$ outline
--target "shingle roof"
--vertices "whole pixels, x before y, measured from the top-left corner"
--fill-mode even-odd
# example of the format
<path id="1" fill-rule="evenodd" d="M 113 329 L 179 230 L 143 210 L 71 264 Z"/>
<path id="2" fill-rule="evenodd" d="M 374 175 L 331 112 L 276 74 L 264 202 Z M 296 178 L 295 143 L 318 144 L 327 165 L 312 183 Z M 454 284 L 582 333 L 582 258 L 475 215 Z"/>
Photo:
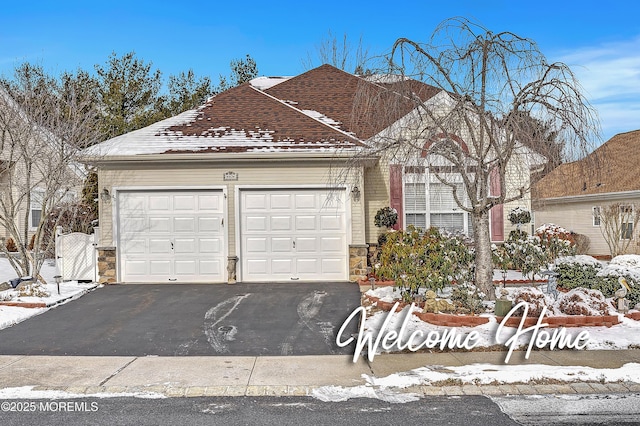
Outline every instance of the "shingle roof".
<path id="1" fill-rule="evenodd" d="M 599 194 L 640 190 L 640 137 L 640 130 L 637 130 L 616 135 L 584 159 L 574 162 L 561 165 L 555 169 L 536 184 L 533 191 L 533 196 L 538 199 L 557 198 L 573 196 Z"/>
<path id="2" fill-rule="evenodd" d="M 266 93 L 288 102 L 302 110 L 318 111 L 337 122 L 339 128 L 351 133 L 363 140 L 368 139 L 386 128 L 415 108 L 415 102 L 403 98 L 399 93 L 394 91 L 399 88 L 399 82 L 387 83 L 381 83 L 372 78 L 362 78 L 353 75 L 326 64 L 266 89 Z M 381 105 L 387 105 L 387 97 L 392 96 L 400 101 L 399 106 L 393 114 L 384 114 L 376 115 L 375 120 L 368 120 L 367 114 L 371 111 L 365 111 L 363 107 L 357 105 L 357 96 L 359 91 L 366 92 L 369 99 L 377 100 Z M 430 98 L 441 90 L 414 80 L 409 80 L 410 85 L 402 86 L 414 92 L 424 101 Z M 373 103 L 367 108 L 376 108 Z"/>
<path id="3" fill-rule="evenodd" d="M 364 141 L 389 126 L 414 108 L 415 103 L 382 85 L 347 73 L 329 65 L 324 65 L 297 76 L 289 78 L 279 78 L 267 81 L 259 80 L 255 87 L 248 83 L 221 93 L 211 98 L 200 108 L 186 112 L 144 128 L 111 139 L 96 146 L 92 151 L 104 156 L 174 153 L 308 151 L 322 151 L 361 147 Z M 374 92 L 378 99 L 389 97 L 398 98 L 400 107 L 393 113 L 377 120 L 365 120 L 362 112 L 355 105 L 356 95 L 363 87 Z M 425 100 L 437 93 L 438 89 L 416 82 L 415 89 Z"/>

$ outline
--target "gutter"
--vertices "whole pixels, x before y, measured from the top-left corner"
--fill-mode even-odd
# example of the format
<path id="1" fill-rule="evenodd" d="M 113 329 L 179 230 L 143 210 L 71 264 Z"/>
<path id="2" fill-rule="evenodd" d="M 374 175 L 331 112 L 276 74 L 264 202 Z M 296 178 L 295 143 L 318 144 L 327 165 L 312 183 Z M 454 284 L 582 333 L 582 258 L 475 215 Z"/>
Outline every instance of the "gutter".
<path id="1" fill-rule="evenodd" d="M 574 203 L 595 200 L 612 200 L 610 201 L 621 200 L 637 197 L 640 198 L 640 190 L 631 190 L 633 191 L 608 192 L 560 197 L 537 199 L 532 200 L 532 203 L 536 206 L 561 204 L 566 203 Z"/>

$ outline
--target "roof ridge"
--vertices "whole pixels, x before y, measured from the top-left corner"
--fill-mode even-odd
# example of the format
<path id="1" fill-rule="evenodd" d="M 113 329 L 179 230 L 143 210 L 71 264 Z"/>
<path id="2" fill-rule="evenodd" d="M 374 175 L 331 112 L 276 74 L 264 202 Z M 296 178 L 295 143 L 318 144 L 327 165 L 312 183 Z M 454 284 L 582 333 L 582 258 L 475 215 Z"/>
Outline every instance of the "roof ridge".
<path id="1" fill-rule="evenodd" d="M 344 135 L 356 141 L 364 146 L 367 145 L 360 138 L 350 133 L 331 125 L 308 114 L 305 114 L 302 109 L 297 108 L 286 101 L 278 98 L 264 91 L 249 85 L 252 89 L 270 98 L 304 116 L 320 124 Z M 318 112 L 324 115 L 324 113 L 317 111 Z"/>

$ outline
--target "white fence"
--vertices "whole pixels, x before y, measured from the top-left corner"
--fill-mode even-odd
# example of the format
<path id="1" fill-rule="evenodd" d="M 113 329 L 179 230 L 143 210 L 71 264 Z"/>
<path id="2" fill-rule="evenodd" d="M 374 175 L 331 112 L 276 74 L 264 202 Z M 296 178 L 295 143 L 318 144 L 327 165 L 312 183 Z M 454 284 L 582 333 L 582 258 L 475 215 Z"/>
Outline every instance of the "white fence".
<path id="1" fill-rule="evenodd" d="M 57 227 L 56 232 L 55 245 L 56 265 L 63 281 L 79 280 L 93 281 L 97 281 L 97 233 L 92 235 L 74 232 L 75 233 L 62 234 L 62 227 Z"/>

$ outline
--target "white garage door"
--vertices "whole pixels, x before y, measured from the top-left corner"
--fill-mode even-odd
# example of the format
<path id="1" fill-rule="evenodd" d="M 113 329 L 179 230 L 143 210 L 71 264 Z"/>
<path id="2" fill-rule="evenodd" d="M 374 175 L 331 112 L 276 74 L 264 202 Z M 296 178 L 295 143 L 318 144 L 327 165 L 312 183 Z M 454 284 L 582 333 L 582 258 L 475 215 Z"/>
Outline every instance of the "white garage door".
<path id="1" fill-rule="evenodd" d="M 118 212 L 118 245 L 121 273 L 120 279 L 125 282 L 222 282 L 225 278 L 224 273 L 226 266 L 224 255 L 224 231 L 223 227 L 224 201 L 222 191 L 206 190 L 191 190 L 187 191 L 119 191 L 117 200 Z"/>
<path id="2" fill-rule="evenodd" d="M 294 280 L 315 281 L 348 280 L 347 249 L 347 226 L 344 190 L 269 189 L 271 190 L 241 190 L 241 213 L 241 260 L 243 281 L 287 281 Z"/>

